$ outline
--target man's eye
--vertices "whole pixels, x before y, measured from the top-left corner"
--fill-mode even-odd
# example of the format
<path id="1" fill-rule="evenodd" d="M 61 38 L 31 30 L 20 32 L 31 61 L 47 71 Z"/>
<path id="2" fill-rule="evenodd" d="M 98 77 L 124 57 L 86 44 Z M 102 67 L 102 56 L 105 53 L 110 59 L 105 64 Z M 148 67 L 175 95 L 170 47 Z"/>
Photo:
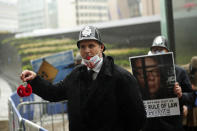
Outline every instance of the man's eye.
<path id="1" fill-rule="evenodd" d="M 89 48 L 93 48 L 95 46 L 91 44 L 90 46 L 89 44 Z"/>
<path id="2" fill-rule="evenodd" d="M 84 49 L 86 47 L 84 46 L 80 46 L 81 49 Z"/>
<path id="3" fill-rule="evenodd" d="M 157 50 L 155 49 L 151 50 L 154 52 Z"/>

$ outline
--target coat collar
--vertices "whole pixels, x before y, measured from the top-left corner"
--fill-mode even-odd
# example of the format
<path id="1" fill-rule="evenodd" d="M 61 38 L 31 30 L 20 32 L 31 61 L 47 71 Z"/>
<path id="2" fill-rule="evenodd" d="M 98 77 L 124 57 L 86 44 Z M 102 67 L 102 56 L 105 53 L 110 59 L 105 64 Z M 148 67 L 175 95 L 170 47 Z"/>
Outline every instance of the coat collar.
<path id="1" fill-rule="evenodd" d="M 100 72 L 104 72 L 102 73 L 108 76 L 112 76 L 113 66 L 114 68 L 113 64 L 114 66 L 114 61 L 112 57 L 111 56 L 107 56 L 103 55 L 104 60 L 103 58 L 103 64 L 101 68 Z"/>

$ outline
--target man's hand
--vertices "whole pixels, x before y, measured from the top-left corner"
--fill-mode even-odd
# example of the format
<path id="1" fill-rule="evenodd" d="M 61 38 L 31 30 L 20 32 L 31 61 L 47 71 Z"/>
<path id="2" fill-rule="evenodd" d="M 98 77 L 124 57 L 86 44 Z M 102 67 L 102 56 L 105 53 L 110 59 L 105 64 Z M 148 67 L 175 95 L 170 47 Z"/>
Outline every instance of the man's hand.
<path id="1" fill-rule="evenodd" d="M 21 74 L 20 77 L 23 82 L 28 82 L 26 81 L 32 80 L 36 77 L 36 73 L 32 71 L 28 70 L 24 70 Z"/>
<path id="2" fill-rule="evenodd" d="M 188 113 L 188 107 L 184 105 L 183 106 L 183 116 L 186 117 L 187 117 Z"/>
<path id="3" fill-rule="evenodd" d="M 178 82 L 176 82 L 174 86 L 174 92 L 178 97 L 179 98 L 183 97 L 182 96 L 182 91 L 181 87 L 180 87 Z"/>

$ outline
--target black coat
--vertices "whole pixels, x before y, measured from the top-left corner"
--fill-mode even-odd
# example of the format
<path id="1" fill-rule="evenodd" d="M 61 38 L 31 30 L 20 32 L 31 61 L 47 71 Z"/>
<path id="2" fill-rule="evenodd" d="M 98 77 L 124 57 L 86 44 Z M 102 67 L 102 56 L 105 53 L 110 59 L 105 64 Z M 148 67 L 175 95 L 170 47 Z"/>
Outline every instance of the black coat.
<path id="1" fill-rule="evenodd" d="M 32 81 L 29 83 L 32 85 L 34 93 L 40 95 L 44 100 L 55 101 L 68 100 L 69 127 L 70 131 L 138 131 L 142 127 L 144 123 L 146 118 L 145 111 L 141 97 L 138 90 L 138 86 L 136 81 L 134 77 L 127 71 L 115 65 L 112 58 L 108 56 L 109 57 L 104 57 L 103 65 L 96 79 L 92 82 L 89 81 L 87 74 L 87 67 L 82 65 L 76 67 L 64 80 L 59 83 L 55 85 L 50 84 L 49 82 L 45 81 L 38 76 Z"/>
<path id="2" fill-rule="evenodd" d="M 186 70 L 181 67 L 180 67 L 176 65 L 175 67 L 176 75 L 176 81 L 178 82 L 182 89 L 182 92 L 192 92 L 192 89 L 190 80 L 186 71 Z"/>
<path id="3" fill-rule="evenodd" d="M 182 68 L 176 65 L 175 67 L 176 75 L 176 80 L 179 84 L 181 86 L 183 94 L 181 99 L 179 99 L 179 100 L 181 115 L 177 116 L 169 116 L 153 118 L 148 118 L 143 130 L 144 131 L 184 131 L 182 124 L 182 109 L 183 105 L 187 105 L 187 104 L 191 105 L 194 101 L 194 97 L 190 81 L 188 76 L 185 70 Z"/>
<path id="4" fill-rule="evenodd" d="M 187 73 L 186 70 L 181 67 L 180 67 L 176 65 L 175 67 L 176 73 L 176 81 L 178 82 L 181 87 L 183 94 L 181 100 L 180 98 L 180 103 L 181 107 L 183 106 L 181 105 L 193 106 L 195 101 L 195 93 L 192 89 L 191 83 Z M 182 112 L 182 108 L 181 109 Z"/>

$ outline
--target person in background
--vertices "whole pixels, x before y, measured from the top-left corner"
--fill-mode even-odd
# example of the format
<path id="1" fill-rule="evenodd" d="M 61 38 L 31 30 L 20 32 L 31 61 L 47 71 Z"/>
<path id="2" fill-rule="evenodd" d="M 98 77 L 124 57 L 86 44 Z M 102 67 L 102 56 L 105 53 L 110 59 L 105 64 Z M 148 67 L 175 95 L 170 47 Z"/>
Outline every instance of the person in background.
<path id="1" fill-rule="evenodd" d="M 183 65 L 183 67 L 187 72 L 189 76 L 192 86 L 192 88 L 195 92 L 195 102 L 193 106 L 190 106 L 184 105 L 185 110 L 184 121 L 183 120 L 184 127 L 186 131 L 196 131 L 197 129 L 197 56 L 193 56 L 190 63 L 186 65 Z"/>
<path id="2" fill-rule="evenodd" d="M 195 100 L 193 93 L 194 95 L 192 88 L 189 78 L 185 70 L 182 68 L 176 65 L 175 66 L 176 78 L 176 82 L 174 87 L 174 91 L 177 96 L 179 99 L 180 108 L 181 114 L 180 116 L 170 116 L 164 117 L 152 118 L 148 119 L 144 127 L 143 131 L 184 131 L 184 129 L 182 123 L 182 113 L 184 112 L 183 109 L 183 105 L 192 105 L 194 102 L 194 98 Z M 150 48 L 150 52 L 149 50 L 148 55 L 156 54 L 160 54 L 169 52 L 167 40 L 164 36 L 157 36 L 153 41 L 152 45 Z"/>
<path id="3" fill-rule="evenodd" d="M 135 78 L 131 73 L 115 64 L 113 58 L 104 54 L 105 48 L 104 44 L 101 40 L 100 34 L 97 28 L 93 26 L 86 26 L 80 31 L 79 38 L 77 45 L 79 49 L 82 60 L 82 64 L 75 67 L 71 73 L 62 81 L 54 85 L 43 79 L 33 71 L 26 70 L 21 73 L 21 80 L 30 84 L 34 93 L 42 97 L 43 99 L 56 102 L 57 101 L 68 100 L 69 131 L 139 131 L 143 126 L 146 120 L 146 114 L 142 99 L 139 91 L 137 82 Z"/>

